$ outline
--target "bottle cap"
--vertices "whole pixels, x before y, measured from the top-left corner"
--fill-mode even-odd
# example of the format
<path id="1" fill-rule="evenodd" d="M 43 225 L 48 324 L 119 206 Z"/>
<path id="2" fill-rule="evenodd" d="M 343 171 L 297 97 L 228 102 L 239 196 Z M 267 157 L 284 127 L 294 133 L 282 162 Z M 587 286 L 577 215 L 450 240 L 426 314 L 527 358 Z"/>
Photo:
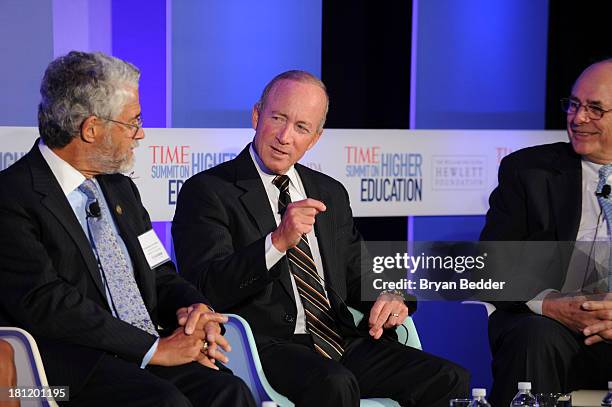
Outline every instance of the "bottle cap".
<path id="1" fill-rule="evenodd" d="M 521 390 L 531 390 L 531 382 L 518 382 L 518 389 Z"/>
<path id="2" fill-rule="evenodd" d="M 486 396 L 486 389 L 482 388 L 476 388 L 472 389 L 472 396 L 475 397 L 482 397 Z"/>

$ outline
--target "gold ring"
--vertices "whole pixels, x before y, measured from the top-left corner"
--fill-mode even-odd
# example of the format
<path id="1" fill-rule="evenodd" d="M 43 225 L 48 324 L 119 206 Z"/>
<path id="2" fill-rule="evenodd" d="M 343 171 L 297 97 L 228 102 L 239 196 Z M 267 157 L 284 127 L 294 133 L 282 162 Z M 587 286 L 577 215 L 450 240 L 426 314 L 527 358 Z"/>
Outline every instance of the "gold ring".
<path id="1" fill-rule="evenodd" d="M 202 353 L 206 353 L 208 349 L 209 345 L 207 341 L 203 341 L 202 345 L 201 350 Z"/>

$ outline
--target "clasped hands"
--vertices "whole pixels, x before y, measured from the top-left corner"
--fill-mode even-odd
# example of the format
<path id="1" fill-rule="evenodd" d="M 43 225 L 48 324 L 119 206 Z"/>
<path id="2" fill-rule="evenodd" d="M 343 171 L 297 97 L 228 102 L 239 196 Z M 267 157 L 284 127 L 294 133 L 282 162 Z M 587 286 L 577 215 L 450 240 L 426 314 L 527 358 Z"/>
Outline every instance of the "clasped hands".
<path id="1" fill-rule="evenodd" d="M 221 350 L 227 352 L 231 351 L 231 347 L 221 333 L 221 324 L 227 322 L 227 316 L 212 311 L 207 305 L 200 303 L 178 309 L 176 314 L 179 327 L 168 337 L 160 338 L 157 349 L 150 362 L 154 365 L 173 366 L 189 363 L 194 361 L 212 369 L 219 370 L 214 361 L 225 363 L 229 360 Z"/>
<path id="2" fill-rule="evenodd" d="M 543 302 L 542 309 L 542 314 L 560 322 L 575 332 L 582 333 L 585 337 L 585 345 L 592 345 L 604 341 L 612 343 L 612 294 L 590 294 L 586 295 L 582 294 L 569 296 L 554 292 L 547 295 Z"/>

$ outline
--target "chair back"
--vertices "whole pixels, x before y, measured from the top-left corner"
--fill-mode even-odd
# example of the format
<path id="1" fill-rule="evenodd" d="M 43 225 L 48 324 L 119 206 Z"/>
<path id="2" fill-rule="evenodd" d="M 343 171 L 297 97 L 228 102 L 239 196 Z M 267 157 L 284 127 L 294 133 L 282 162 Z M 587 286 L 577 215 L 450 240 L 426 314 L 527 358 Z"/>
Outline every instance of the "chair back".
<path id="1" fill-rule="evenodd" d="M 0 338 L 10 344 L 13 348 L 17 377 L 17 386 L 37 387 L 38 388 L 49 386 L 44 369 L 41 357 L 38 348 L 34 339 L 28 332 L 22 329 L 14 327 L 0 327 Z M 58 405 L 53 399 L 37 399 L 32 401 L 28 400 L 26 406 L 41 407 L 58 407 Z M 22 406 L 26 405 L 22 400 Z"/>

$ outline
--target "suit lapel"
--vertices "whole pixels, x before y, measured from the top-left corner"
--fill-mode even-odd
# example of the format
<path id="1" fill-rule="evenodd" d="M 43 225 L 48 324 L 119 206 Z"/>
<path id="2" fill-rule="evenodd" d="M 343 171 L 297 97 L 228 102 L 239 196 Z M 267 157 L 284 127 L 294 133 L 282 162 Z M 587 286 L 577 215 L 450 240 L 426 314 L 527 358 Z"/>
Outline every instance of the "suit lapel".
<path id="1" fill-rule="evenodd" d="M 144 301 L 148 309 L 152 309 L 150 301 L 155 297 L 154 292 L 155 283 L 149 278 L 154 275 L 149 272 L 150 268 L 142 250 L 140 243 L 137 238 L 138 234 L 129 221 L 129 219 L 139 215 L 135 213 L 129 213 L 129 208 L 133 207 L 127 204 L 126 200 L 130 199 L 117 188 L 104 176 L 98 176 L 97 179 L 102 190 L 112 217 L 118 230 L 120 236 L 127 248 L 133 267 L 134 275 Z"/>
<path id="2" fill-rule="evenodd" d="M 260 177 L 250 155 L 249 149 L 250 144 L 235 158 L 236 176 L 236 186 L 242 189 L 244 192 L 240 197 L 241 203 L 253 222 L 256 224 L 261 236 L 265 236 L 275 230 L 277 226 L 270 206 L 268 203 L 268 197 Z M 294 299 L 293 289 L 288 270 L 289 266 L 285 257 L 274 267 L 281 267 L 286 268 L 286 271 L 281 272 L 279 280 L 289 296 Z"/>
<path id="3" fill-rule="evenodd" d="M 257 226 L 262 235 L 266 235 L 276 229 L 276 223 L 271 209 L 268 204 L 268 197 L 261 180 L 249 153 L 249 145 L 236 157 L 236 185 L 244 191 L 240 198 L 245 210 Z"/>
<path id="4" fill-rule="evenodd" d="M 553 173 L 549 179 L 549 194 L 554 218 L 558 233 L 557 240 L 564 241 L 572 241 L 576 240 L 577 235 L 580 222 L 582 206 L 582 175 L 580 158 L 573 154 L 569 156 L 558 156 L 553 159 Z"/>
<path id="5" fill-rule="evenodd" d="M 105 298 L 105 294 L 99 269 L 98 264 L 89 242 L 70 205 L 53 174 L 41 154 L 38 148 L 37 141 L 28 155 L 28 160 L 32 171 L 33 189 L 42 195 L 41 204 L 48 209 L 51 215 L 55 217 L 64 228 L 79 250 L 95 284 L 101 295 Z"/>
<path id="6" fill-rule="evenodd" d="M 335 220 L 330 207 L 324 212 L 317 214 L 315 221 L 315 232 L 324 270 L 325 280 L 327 284 L 333 287 L 342 287 L 336 279 L 343 277 L 333 272 L 334 268 L 334 257 L 332 254 L 336 252 L 335 247 L 335 237 L 333 231 L 336 230 Z M 327 192 L 314 182 L 312 178 L 304 167 L 297 163 L 295 167 L 299 175 L 305 189 L 306 195 L 310 198 L 318 200 L 326 204 L 331 203 L 331 197 Z"/>

